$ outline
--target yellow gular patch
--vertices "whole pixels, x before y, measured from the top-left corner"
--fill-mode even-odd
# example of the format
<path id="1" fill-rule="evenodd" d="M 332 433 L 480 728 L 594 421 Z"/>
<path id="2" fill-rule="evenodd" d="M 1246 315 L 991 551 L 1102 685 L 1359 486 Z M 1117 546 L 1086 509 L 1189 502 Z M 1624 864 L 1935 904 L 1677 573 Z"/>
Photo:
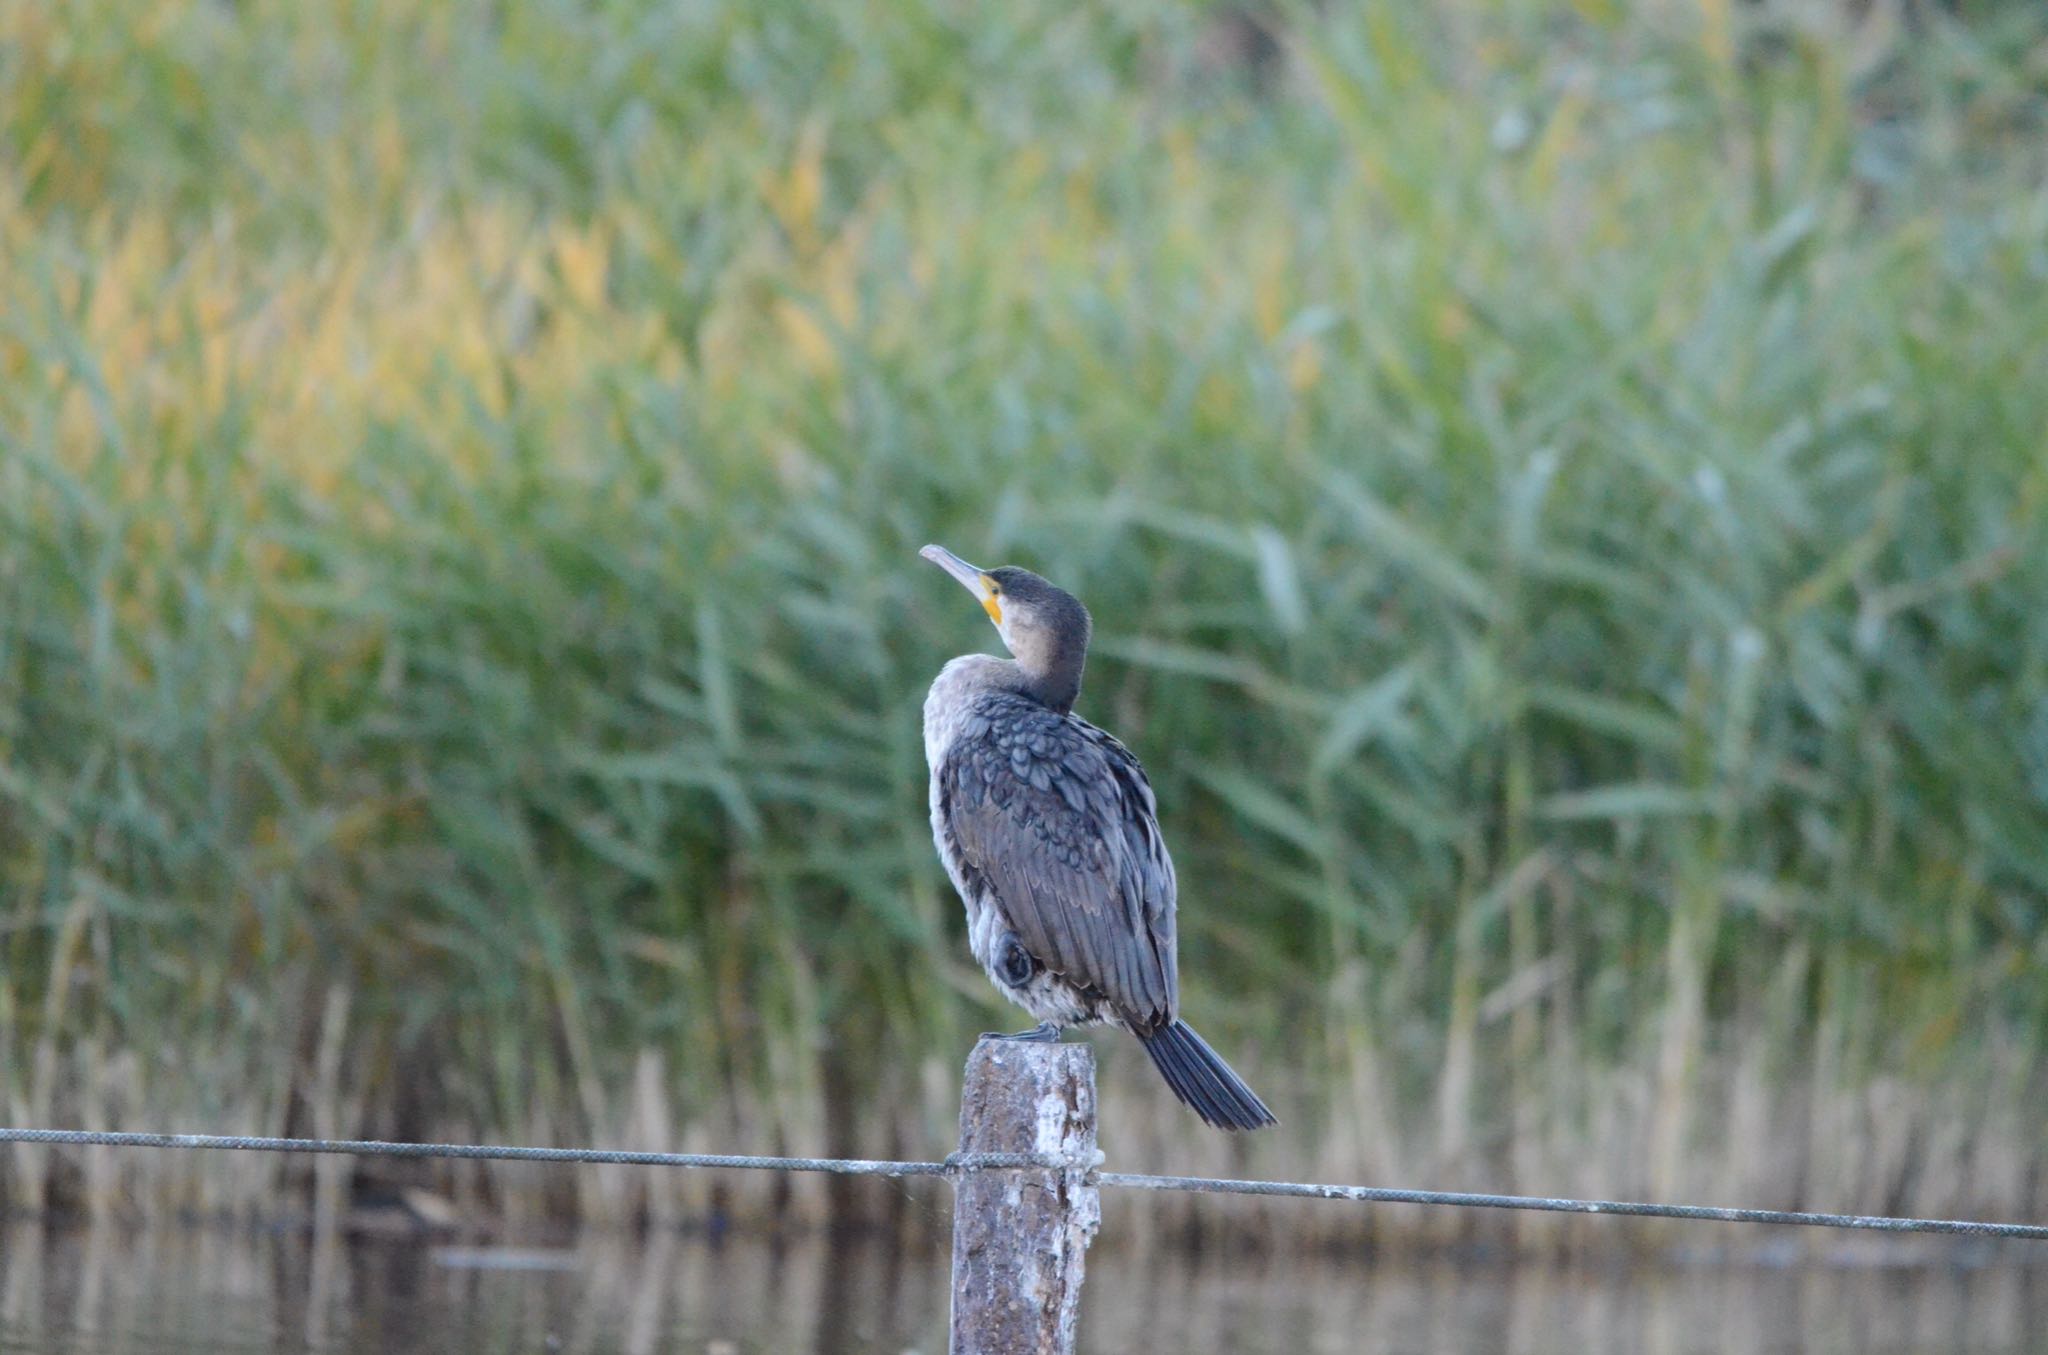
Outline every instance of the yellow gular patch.
<path id="1" fill-rule="evenodd" d="M 994 623 L 1000 626 L 1002 619 L 1000 596 L 993 581 L 984 575 L 980 581 L 989 591 L 981 598 L 984 609 Z"/>

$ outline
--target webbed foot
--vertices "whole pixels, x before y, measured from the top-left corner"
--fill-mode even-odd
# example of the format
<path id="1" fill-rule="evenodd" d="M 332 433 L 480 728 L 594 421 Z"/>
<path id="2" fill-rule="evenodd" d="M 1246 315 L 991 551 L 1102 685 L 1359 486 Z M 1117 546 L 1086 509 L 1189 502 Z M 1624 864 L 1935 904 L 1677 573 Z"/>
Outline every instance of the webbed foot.
<path id="1" fill-rule="evenodd" d="M 1041 1022 L 1037 1026 L 1025 1031 L 1011 1033 L 985 1032 L 980 1035 L 979 1040 L 1004 1040 L 1024 1042 L 1041 1042 L 1048 1043 L 1059 1042 L 1061 1035 L 1061 1029 L 1050 1022 Z"/>

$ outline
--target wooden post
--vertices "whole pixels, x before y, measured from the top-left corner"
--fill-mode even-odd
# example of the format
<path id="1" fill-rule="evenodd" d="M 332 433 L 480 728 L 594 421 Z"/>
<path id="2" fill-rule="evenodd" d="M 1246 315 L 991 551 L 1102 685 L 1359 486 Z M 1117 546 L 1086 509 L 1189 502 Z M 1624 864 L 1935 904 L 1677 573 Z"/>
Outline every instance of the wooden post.
<path id="1" fill-rule="evenodd" d="M 960 1153 L 1049 1153 L 1076 1164 L 1070 1168 L 1002 1168 L 968 1172 L 956 1180 L 952 1262 L 951 1355 L 1073 1355 L 1086 1247 L 1099 1226 L 1098 1194 L 1086 1175 L 1096 1156 L 1096 1099 L 1092 1051 L 1085 1045 L 983 1039 L 967 1061 L 960 1122 Z"/>

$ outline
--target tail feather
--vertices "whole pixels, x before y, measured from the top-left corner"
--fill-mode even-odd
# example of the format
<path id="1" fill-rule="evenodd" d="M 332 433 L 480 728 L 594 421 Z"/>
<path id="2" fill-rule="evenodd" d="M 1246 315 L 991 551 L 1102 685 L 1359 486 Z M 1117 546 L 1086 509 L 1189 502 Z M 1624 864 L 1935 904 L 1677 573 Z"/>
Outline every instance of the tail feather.
<path id="1" fill-rule="evenodd" d="M 1266 1105 L 1189 1025 L 1176 1020 L 1172 1025 L 1138 1037 L 1178 1099 L 1194 1110 L 1208 1125 L 1229 1130 L 1251 1130 L 1278 1123 Z"/>

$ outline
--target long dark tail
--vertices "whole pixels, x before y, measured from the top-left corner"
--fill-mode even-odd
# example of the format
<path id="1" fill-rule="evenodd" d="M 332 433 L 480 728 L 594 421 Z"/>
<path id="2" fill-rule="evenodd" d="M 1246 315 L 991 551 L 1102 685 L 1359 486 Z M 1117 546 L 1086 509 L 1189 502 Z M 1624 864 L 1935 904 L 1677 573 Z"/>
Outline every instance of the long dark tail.
<path id="1" fill-rule="evenodd" d="M 1251 1130 L 1278 1123 L 1266 1105 L 1189 1025 L 1177 1020 L 1170 1026 L 1138 1037 L 1178 1099 L 1194 1110 L 1208 1125 L 1228 1130 Z"/>

